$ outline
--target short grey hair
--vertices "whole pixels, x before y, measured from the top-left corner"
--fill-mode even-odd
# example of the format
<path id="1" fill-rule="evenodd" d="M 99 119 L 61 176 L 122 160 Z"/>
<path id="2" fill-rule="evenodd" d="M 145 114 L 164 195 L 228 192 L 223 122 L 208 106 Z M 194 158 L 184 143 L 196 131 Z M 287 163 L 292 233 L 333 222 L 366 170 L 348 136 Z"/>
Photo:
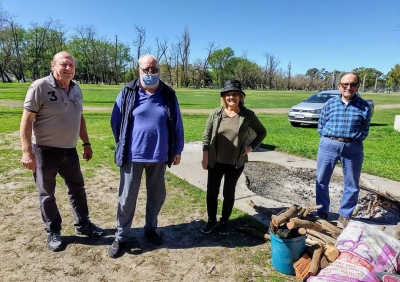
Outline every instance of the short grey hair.
<path id="1" fill-rule="evenodd" d="M 154 55 L 150 54 L 145 54 L 141 56 L 140 56 L 138 60 L 138 65 L 140 66 L 142 62 L 145 57 L 150 57 L 154 59 L 157 63 L 157 67 L 158 65 L 158 60 Z"/>

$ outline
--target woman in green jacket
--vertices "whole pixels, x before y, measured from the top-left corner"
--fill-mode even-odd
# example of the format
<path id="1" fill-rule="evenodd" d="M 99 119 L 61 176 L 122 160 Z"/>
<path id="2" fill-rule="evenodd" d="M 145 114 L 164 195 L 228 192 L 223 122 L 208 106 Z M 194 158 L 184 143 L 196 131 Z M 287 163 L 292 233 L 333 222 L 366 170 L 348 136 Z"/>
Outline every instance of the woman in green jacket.
<path id="1" fill-rule="evenodd" d="M 248 154 L 258 148 L 258 147 L 264 139 L 267 133 L 265 128 L 256 116 L 254 112 L 244 107 L 244 100 L 245 94 L 242 89 L 240 81 L 236 80 L 229 80 L 225 84 L 221 94 L 221 107 L 214 109 L 208 118 L 203 136 L 203 154 L 202 165 L 203 169 L 208 170 L 207 193 L 206 197 L 208 218 L 207 224 L 200 231 L 208 235 L 217 225 L 217 219 L 218 197 L 222 179 L 224 176 L 222 214 L 220 220 L 219 234 L 223 235 L 229 235 L 229 228 L 227 223 L 233 209 L 235 197 L 235 190 L 237 182 L 244 169 L 244 165 L 248 160 Z"/>

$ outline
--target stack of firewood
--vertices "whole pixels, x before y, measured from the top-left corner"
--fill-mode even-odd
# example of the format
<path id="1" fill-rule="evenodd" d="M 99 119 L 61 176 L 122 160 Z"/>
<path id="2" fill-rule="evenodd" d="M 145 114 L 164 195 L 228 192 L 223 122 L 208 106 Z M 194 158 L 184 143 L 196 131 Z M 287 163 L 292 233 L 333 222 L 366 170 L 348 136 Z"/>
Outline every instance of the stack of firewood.
<path id="1" fill-rule="evenodd" d="M 268 214 L 271 218 L 270 229 L 277 237 L 285 239 L 303 235 L 307 235 L 306 244 L 306 251 L 300 259 L 293 264 L 297 278 L 304 282 L 310 276 L 316 275 L 319 270 L 327 266 L 332 262 L 336 260 L 340 253 L 335 246 L 336 240 L 342 231 L 342 229 L 327 221 L 317 218 L 310 213 L 321 208 L 321 206 L 309 207 L 301 207 L 294 205 L 290 207 L 278 214 L 270 209 L 255 205 L 253 201 L 247 202 L 259 213 Z M 270 240 L 269 235 L 253 231 L 253 234 Z"/>

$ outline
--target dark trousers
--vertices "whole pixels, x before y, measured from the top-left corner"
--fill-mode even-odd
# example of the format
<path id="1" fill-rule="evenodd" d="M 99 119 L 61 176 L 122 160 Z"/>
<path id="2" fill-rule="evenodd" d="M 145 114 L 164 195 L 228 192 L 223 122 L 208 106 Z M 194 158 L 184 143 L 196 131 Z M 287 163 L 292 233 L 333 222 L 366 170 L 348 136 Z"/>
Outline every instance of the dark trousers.
<path id="1" fill-rule="evenodd" d="M 74 225 L 79 226 L 87 222 L 89 218 L 88 208 L 83 176 L 81 172 L 78 154 L 76 148 L 66 149 L 37 145 L 33 145 L 33 151 L 36 157 L 37 163 L 37 167 L 34 174 L 34 179 L 37 187 L 42 218 L 44 222 L 46 231 L 60 233 L 62 220 L 58 209 L 55 196 L 56 178 L 57 173 L 63 178 L 66 186 L 69 200 L 73 211 Z"/>
<path id="2" fill-rule="evenodd" d="M 208 170 L 207 197 L 206 196 L 207 206 L 208 219 L 212 221 L 216 221 L 216 218 L 218 206 L 218 197 L 220 189 L 221 181 L 224 176 L 223 193 L 223 201 L 221 221 L 225 222 L 228 221 L 233 209 L 235 198 L 235 190 L 237 182 L 244 169 L 244 165 L 237 169 L 235 165 L 230 165 L 218 163 L 217 162 L 213 168 L 209 167 Z"/>

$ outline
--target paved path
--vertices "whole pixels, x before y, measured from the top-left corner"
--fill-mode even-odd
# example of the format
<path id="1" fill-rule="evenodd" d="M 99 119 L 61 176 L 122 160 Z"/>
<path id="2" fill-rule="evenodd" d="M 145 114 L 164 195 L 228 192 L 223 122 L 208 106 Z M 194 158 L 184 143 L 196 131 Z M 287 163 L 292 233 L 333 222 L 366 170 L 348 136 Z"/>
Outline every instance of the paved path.
<path id="1" fill-rule="evenodd" d="M 189 182 L 189 183 L 206 191 L 207 177 L 207 172 L 203 170 L 201 165 L 202 153 L 202 149 L 201 142 L 193 142 L 185 144 L 180 165 L 169 168 L 168 171 L 179 177 Z M 286 207 L 290 205 L 277 202 L 273 200 L 258 196 L 247 188 L 243 173 L 237 185 L 236 192 L 235 207 L 249 214 L 269 226 L 269 217 L 261 214 L 257 214 L 254 209 L 249 206 L 247 202 L 251 200 L 258 205 L 270 208 Z M 264 161 L 279 164 L 289 168 L 316 168 L 316 161 L 279 152 L 259 148 L 258 150 L 249 154 L 249 161 Z M 381 191 L 386 191 L 400 198 L 400 182 L 395 181 L 363 173 L 361 176 L 363 182 L 367 184 L 368 188 Z M 394 236 L 395 232 L 395 226 L 386 227 L 388 234 Z M 337 167 L 334 172 L 341 173 L 341 168 Z"/>

